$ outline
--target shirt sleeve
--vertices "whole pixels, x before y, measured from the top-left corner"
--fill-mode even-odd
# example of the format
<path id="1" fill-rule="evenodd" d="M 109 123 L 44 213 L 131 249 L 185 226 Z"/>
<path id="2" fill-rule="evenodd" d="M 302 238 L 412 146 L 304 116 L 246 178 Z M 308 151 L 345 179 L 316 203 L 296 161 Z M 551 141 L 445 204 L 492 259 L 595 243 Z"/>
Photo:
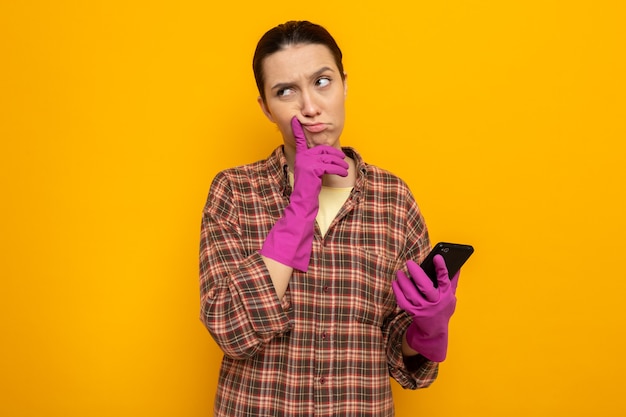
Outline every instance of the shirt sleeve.
<path id="1" fill-rule="evenodd" d="M 256 250 L 245 248 L 231 183 L 225 174 L 219 173 L 214 180 L 203 213 L 201 228 L 200 257 L 200 274 L 201 320 L 224 353 L 234 359 L 242 359 L 254 356 L 273 338 L 290 330 L 291 322 L 287 311 L 279 300 L 267 269 L 263 260 Z"/>
<path id="2" fill-rule="evenodd" d="M 400 310 L 385 326 L 383 330 L 387 340 L 387 355 L 389 366 L 390 376 L 396 380 L 404 389 L 414 389 L 425 388 L 431 385 L 436 379 L 438 375 L 438 363 L 427 360 L 428 359 L 411 361 L 405 359 L 402 353 L 402 340 L 405 332 L 411 322 L 411 317 Z"/>
<path id="3" fill-rule="evenodd" d="M 383 333 L 386 339 L 387 352 L 390 374 L 403 388 L 408 389 L 426 388 L 434 382 L 438 375 L 438 363 L 427 360 L 407 360 L 402 353 L 402 343 L 405 332 L 412 321 L 411 316 L 397 307 L 395 311 L 388 319 L 383 326 Z M 412 194 L 406 186 L 403 201 L 399 204 L 404 204 L 407 219 L 406 244 L 403 258 L 403 263 L 410 259 L 419 263 L 426 257 L 430 250 L 430 242 L 427 228 L 423 217 Z"/>

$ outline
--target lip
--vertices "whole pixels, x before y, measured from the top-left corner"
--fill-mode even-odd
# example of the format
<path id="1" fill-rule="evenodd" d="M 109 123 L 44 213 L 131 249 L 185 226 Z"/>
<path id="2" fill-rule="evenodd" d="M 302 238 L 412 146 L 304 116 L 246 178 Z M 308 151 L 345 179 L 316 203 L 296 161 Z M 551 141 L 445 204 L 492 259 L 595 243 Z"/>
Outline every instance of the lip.
<path id="1" fill-rule="evenodd" d="M 327 125 L 323 123 L 314 123 L 310 124 L 302 124 L 302 127 L 306 130 L 312 133 L 318 133 L 323 131 L 327 129 Z"/>

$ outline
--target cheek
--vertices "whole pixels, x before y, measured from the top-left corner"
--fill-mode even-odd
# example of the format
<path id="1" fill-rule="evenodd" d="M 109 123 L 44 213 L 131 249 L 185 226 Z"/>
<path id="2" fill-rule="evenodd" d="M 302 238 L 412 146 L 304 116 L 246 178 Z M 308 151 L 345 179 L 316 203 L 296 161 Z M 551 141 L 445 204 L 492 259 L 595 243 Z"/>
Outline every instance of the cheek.
<path id="1" fill-rule="evenodd" d="M 290 114 L 285 114 L 287 115 L 282 115 L 278 117 L 276 121 L 278 126 L 282 133 L 283 132 L 290 132 L 291 130 L 291 118 L 294 116 Z"/>
<path id="2" fill-rule="evenodd" d="M 271 111 L 276 123 L 280 125 L 290 125 L 290 121 L 293 116 L 297 115 L 298 109 L 297 105 L 294 103 L 273 103 L 270 107 Z"/>
<path id="3" fill-rule="evenodd" d="M 345 109 L 345 102 L 346 100 L 344 95 L 343 92 L 337 94 L 334 98 L 332 102 L 333 111 L 337 114 L 343 114 Z"/>
<path id="4" fill-rule="evenodd" d="M 345 117 L 345 107 L 343 102 L 341 102 L 334 107 L 333 112 L 334 113 L 336 118 L 336 122 L 342 125 L 343 125 Z"/>
<path id="5" fill-rule="evenodd" d="M 297 112 L 285 106 L 281 106 L 271 105 L 268 109 L 271 115 L 271 121 L 277 126 L 279 130 L 283 135 L 291 133 L 291 118 L 298 113 Z"/>

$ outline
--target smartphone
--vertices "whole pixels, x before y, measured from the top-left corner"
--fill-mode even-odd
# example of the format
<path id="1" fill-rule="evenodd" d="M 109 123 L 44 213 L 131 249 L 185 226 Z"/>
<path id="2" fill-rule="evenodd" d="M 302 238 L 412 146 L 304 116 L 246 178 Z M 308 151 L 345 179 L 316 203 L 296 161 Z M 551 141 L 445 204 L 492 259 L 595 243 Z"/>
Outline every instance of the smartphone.
<path id="1" fill-rule="evenodd" d="M 466 261 L 467 261 L 474 251 L 474 248 L 470 245 L 444 242 L 440 242 L 436 244 L 428 255 L 420 265 L 421 267 L 431 280 L 437 289 L 438 285 L 435 268 L 433 261 L 434 256 L 438 254 L 442 255 L 445 261 L 450 279 L 455 275 Z"/>

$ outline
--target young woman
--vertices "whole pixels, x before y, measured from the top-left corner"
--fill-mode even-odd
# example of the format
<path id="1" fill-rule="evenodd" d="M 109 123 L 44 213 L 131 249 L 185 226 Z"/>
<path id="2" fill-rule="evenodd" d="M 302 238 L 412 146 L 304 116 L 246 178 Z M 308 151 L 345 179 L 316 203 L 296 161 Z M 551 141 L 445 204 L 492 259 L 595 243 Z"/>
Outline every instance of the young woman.
<path id="1" fill-rule="evenodd" d="M 417 265 L 430 251 L 427 227 L 408 186 L 393 174 L 364 162 L 354 148 L 341 148 L 340 139 L 344 124 L 347 77 L 342 65 L 342 54 L 334 39 L 323 27 L 306 21 L 284 23 L 268 31 L 259 41 L 253 61 L 261 109 L 282 134 L 283 142 L 267 159 L 219 173 L 213 181 L 203 216 L 200 251 L 201 319 L 224 353 L 215 405 L 215 416 L 390 416 L 394 414 L 389 375 L 406 388 L 415 389 L 429 386 L 437 376 L 438 364 L 446 355 L 448 322 L 455 309 L 457 275 L 450 280 L 442 258 L 436 257 L 438 289 Z"/>

